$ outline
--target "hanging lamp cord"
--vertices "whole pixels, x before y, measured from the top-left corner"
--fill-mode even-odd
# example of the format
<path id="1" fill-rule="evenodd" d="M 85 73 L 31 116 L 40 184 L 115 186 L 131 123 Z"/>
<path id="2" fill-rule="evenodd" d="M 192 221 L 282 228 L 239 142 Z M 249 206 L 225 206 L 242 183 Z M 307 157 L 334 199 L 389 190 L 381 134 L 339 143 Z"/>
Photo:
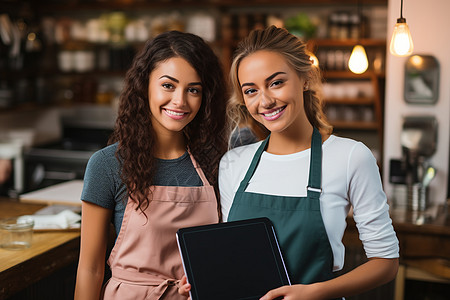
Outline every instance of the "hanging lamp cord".
<path id="1" fill-rule="evenodd" d="M 357 44 L 359 44 L 362 37 L 362 32 L 361 30 L 363 26 L 362 27 L 363 22 L 363 18 L 361 4 L 362 0 L 358 0 L 357 3 L 357 12 L 359 20 L 359 25 L 358 23 L 359 28 L 359 32 L 357 38 Z"/>
<path id="2" fill-rule="evenodd" d="M 403 18 L 402 12 L 403 8 L 403 0 L 401 0 L 400 16 L 400 18 L 404 19 Z"/>
<path id="3" fill-rule="evenodd" d="M 362 15 L 361 4 L 361 0 L 358 0 L 357 3 L 358 17 L 360 18 L 360 22 L 362 22 Z"/>

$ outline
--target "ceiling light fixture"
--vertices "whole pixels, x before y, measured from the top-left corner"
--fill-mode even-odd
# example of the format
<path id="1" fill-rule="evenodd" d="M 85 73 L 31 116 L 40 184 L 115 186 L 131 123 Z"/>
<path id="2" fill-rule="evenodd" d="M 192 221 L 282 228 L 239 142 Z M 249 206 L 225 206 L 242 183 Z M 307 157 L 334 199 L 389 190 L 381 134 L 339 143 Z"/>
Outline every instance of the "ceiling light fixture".
<path id="1" fill-rule="evenodd" d="M 403 11 L 403 0 L 401 0 L 400 17 L 395 25 L 390 44 L 390 51 L 393 55 L 402 57 L 412 54 L 413 50 L 413 43 L 410 31 L 405 18 L 403 18 L 402 9 Z"/>
<path id="2" fill-rule="evenodd" d="M 358 44 L 359 45 L 355 45 L 352 51 L 349 61 L 349 70 L 356 74 L 361 74 L 365 72 L 368 68 L 368 61 L 367 57 L 366 52 L 363 46 Z"/>
<path id="3" fill-rule="evenodd" d="M 365 72 L 368 68 L 368 62 L 367 55 L 365 49 L 359 42 L 360 35 L 358 35 L 358 40 L 351 53 L 348 64 L 350 71 L 356 74 L 361 74 Z M 358 0 L 358 13 L 360 17 L 360 21 L 361 23 L 363 19 L 362 17 L 360 1 Z"/>

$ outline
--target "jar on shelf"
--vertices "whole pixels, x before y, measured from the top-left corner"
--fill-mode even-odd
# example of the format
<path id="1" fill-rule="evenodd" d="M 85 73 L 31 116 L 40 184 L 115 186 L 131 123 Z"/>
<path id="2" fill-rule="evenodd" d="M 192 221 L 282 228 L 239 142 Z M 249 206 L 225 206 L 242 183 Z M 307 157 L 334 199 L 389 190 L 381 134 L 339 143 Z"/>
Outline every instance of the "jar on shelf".
<path id="1" fill-rule="evenodd" d="M 187 19 L 186 26 L 186 31 L 197 35 L 203 38 L 206 42 L 211 42 L 215 41 L 216 37 L 216 26 L 215 19 L 210 15 L 203 13 L 197 13 L 192 15 Z"/>
<path id="2" fill-rule="evenodd" d="M 94 70 L 95 66 L 95 54 L 93 50 L 89 49 L 81 49 L 73 52 L 74 70 L 77 72 L 81 73 L 88 72 Z"/>
<path id="3" fill-rule="evenodd" d="M 249 29 L 248 16 L 245 14 L 239 14 L 238 19 L 239 28 L 238 31 L 238 38 L 241 39 L 245 38 L 248 34 L 249 33 Z"/>
<path id="4" fill-rule="evenodd" d="M 71 41 L 63 45 L 60 50 L 58 54 L 58 65 L 60 70 L 64 72 L 73 72 L 73 71 L 81 73 L 91 71 L 95 69 L 95 53 L 93 49 L 87 43 L 78 41 L 78 42 Z"/>
<path id="5" fill-rule="evenodd" d="M 124 32 L 125 36 L 125 40 L 128 42 L 144 42 L 148 39 L 150 35 L 149 28 L 148 24 L 142 19 L 138 19 L 136 20 L 130 21 L 125 28 Z"/>
<path id="6" fill-rule="evenodd" d="M 111 104 L 112 101 L 114 97 L 114 93 L 113 93 L 110 88 L 107 84 L 101 83 L 103 84 L 99 84 L 97 91 L 96 98 L 96 103 L 99 104 L 103 105 L 107 104 Z"/>
<path id="7" fill-rule="evenodd" d="M 226 41 L 232 40 L 233 38 L 232 19 L 232 18 L 231 14 L 227 13 L 224 13 L 221 18 L 221 38 Z"/>
<path id="8" fill-rule="evenodd" d="M 334 12 L 330 14 L 328 22 L 328 35 L 330 39 L 337 39 L 339 35 L 339 16 L 337 12 Z"/>
<path id="9" fill-rule="evenodd" d="M 345 70 L 346 66 L 345 56 L 344 55 L 344 51 L 337 49 L 338 50 L 334 50 L 335 68 L 337 70 Z"/>
<path id="10" fill-rule="evenodd" d="M 122 12 L 114 12 L 109 14 L 108 25 L 110 32 L 110 40 L 115 43 L 119 43 L 124 41 L 124 32 L 126 25 L 128 21 L 126 15 Z"/>
<path id="11" fill-rule="evenodd" d="M 348 39 L 349 37 L 349 16 L 347 12 L 341 12 L 340 14 L 339 12 L 338 25 L 338 39 Z"/>
<path id="12" fill-rule="evenodd" d="M 64 72 L 70 72 L 74 70 L 74 60 L 73 55 L 74 51 L 70 50 L 66 50 L 64 49 L 59 52 L 57 56 L 58 64 L 59 69 Z"/>
<path id="13" fill-rule="evenodd" d="M 362 121 L 368 122 L 372 122 L 375 120 L 375 116 L 374 111 L 370 106 L 362 106 L 360 109 L 360 117 Z"/>
<path id="14" fill-rule="evenodd" d="M 360 37 L 360 30 L 361 22 L 360 17 L 357 13 L 350 15 L 349 20 L 349 37 L 352 39 L 359 39 Z"/>

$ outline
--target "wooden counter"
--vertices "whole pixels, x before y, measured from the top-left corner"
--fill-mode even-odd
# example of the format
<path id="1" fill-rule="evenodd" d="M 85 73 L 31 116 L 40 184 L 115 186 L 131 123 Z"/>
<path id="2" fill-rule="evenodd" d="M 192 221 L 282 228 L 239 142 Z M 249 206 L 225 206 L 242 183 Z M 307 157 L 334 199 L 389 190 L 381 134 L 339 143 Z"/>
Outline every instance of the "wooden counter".
<path id="1" fill-rule="evenodd" d="M 391 216 L 393 221 L 393 225 L 399 240 L 400 252 L 400 267 L 396 281 L 391 283 L 390 287 L 385 286 L 384 289 L 388 289 L 388 295 L 384 294 L 387 292 L 373 291 L 367 293 L 367 297 L 348 298 L 349 300 L 358 299 L 394 299 L 399 300 L 408 299 L 414 299 L 405 290 L 405 282 L 408 280 L 434 282 L 445 285 L 445 290 L 450 290 L 450 206 L 447 205 L 436 208 L 433 213 L 422 213 L 403 210 L 391 210 Z M 351 266 L 346 266 L 347 271 L 360 264 L 365 261 L 365 256 L 355 223 L 352 218 L 348 218 L 348 225 L 344 237 L 344 243 L 346 247 L 346 265 L 349 261 Z M 427 299 L 438 299 L 429 296 Z M 386 295 L 380 298 L 380 294 Z M 416 299 L 422 299 L 418 297 Z"/>
<path id="2" fill-rule="evenodd" d="M 76 274 L 76 267 L 79 253 L 80 237 L 80 232 L 34 232 L 32 245 L 29 249 L 18 251 L 0 249 L 0 299 L 73 299 L 73 290 Z M 357 299 L 392 299 L 395 293 L 395 299 L 405 299 L 403 295 L 404 281 L 411 277 L 407 270 L 419 270 L 426 280 L 440 281 L 445 283 L 450 282 L 450 212 L 441 209 L 434 218 L 422 218 L 418 213 L 391 211 L 394 225 L 400 244 L 401 267 L 397 281 L 360 296 L 347 298 L 348 300 Z M 364 262 L 365 257 L 353 218 L 348 218 L 348 225 L 344 238 L 344 243 L 346 247 L 346 265 L 343 270 L 348 270 Z M 10 199 L 0 198 L 0 217 L 7 217 L 31 214 L 45 206 L 43 205 L 21 203 Z M 60 286 L 54 282 L 58 280 L 68 285 L 65 291 L 54 291 Z M 413 271 L 411 276 L 419 276 Z M 52 293 L 46 297 L 42 295 Z"/>
<path id="3" fill-rule="evenodd" d="M 62 269 L 70 267 L 71 273 L 75 270 L 79 255 L 80 237 L 80 231 L 64 231 L 58 232 L 53 231 L 49 232 L 34 232 L 31 247 L 24 250 L 13 251 L 0 248 L 0 299 L 18 299 L 22 298 L 31 299 L 38 294 L 42 300 L 42 291 L 35 285 L 60 272 Z M 45 205 L 20 203 L 16 200 L 4 198 L 0 198 L 0 218 L 32 214 L 36 211 L 46 206 Z M 72 288 L 74 279 L 76 274 L 68 274 L 71 279 L 69 283 L 69 291 L 62 292 L 68 294 L 72 293 L 67 299 L 73 298 L 73 292 Z M 54 286 L 54 297 L 57 290 L 62 288 Z M 48 282 L 48 286 L 52 286 L 55 282 Z M 59 275 L 61 281 L 67 280 Z M 65 297 L 59 298 L 59 294 L 57 299 L 64 299 Z"/>

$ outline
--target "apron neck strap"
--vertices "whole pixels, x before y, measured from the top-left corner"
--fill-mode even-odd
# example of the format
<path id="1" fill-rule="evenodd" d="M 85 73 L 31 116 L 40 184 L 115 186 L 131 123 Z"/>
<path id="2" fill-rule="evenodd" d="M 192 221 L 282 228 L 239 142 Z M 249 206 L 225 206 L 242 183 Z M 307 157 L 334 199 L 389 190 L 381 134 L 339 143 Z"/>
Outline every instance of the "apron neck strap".
<path id="1" fill-rule="evenodd" d="M 210 185 L 203 171 L 199 165 L 198 164 L 191 152 L 189 148 L 187 150 L 192 162 L 195 169 L 203 183 L 204 186 L 208 186 Z"/>
<path id="2" fill-rule="evenodd" d="M 310 163 L 309 178 L 307 190 L 308 197 L 319 198 L 321 191 L 321 177 L 322 155 L 322 138 L 320 133 L 318 129 L 314 127 L 311 142 L 311 150 Z M 261 143 L 255 154 L 248 170 L 238 189 L 238 192 L 244 192 L 247 186 L 249 181 L 253 175 L 260 160 L 263 152 L 266 150 L 270 135 Z"/>
<path id="3" fill-rule="evenodd" d="M 322 190 L 321 188 L 322 154 L 322 137 L 318 129 L 314 126 L 311 142 L 311 150 L 310 163 L 309 178 L 308 182 L 307 191 L 308 197 L 319 198 Z"/>
<path id="4" fill-rule="evenodd" d="M 267 147 L 268 142 L 270 137 L 270 133 L 269 135 L 262 143 L 257 150 L 255 154 L 244 178 L 241 182 L 237 192 L 244 192 L 247 186 L 250 179 L 253 175 L 259 162 L 263 152 L 264 152 Z"/>

